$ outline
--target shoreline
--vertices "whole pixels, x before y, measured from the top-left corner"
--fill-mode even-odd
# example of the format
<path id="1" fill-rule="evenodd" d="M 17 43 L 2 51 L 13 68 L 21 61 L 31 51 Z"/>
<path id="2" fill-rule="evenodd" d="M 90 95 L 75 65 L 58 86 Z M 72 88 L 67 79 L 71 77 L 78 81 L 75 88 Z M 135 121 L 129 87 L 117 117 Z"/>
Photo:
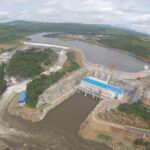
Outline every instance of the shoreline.
<path id="1" fill-rule="evenodd" d="M 74 90 L 71 90 L 67 92 L 62 95 L 62 96 L 55 99 L 51 101 L 52 102 L 39 108 L 35 108 L 35 109 L 27 107 L 28 106 L 20 106 L 18 103 L 18 94 L 13 97 L 12 101 L 8 104 L 8 108 L 7 108 L 10 115 L 15 116 L 21 117 L 23 119 L 33 122 L 37 122 L 42 121 L 48 112 L 59 105 L 60 104 L 62 103 L 75 93 Z"/>
<path id="2" fill-rule="evenodd" d="M 104 103 L 109 103 L 114 100 L 103 100 L 103 101 L 98 103 L 97 105 L 91 112 L 82 124 L 81 124 L 79 132 L 79 135 L 84 138 L 90 140 L 100 143 L 103 143 L 112 148 L 115 150 L 141 150 L 141 147 L 136 148 L 132 146 L 132 142 L 136 139 L 139 138 L 143 138 L 143 134 L 140 134 L 140 132 L 136 131 L 137 130 L 141 131 L 140 130 L 144 132 L 144 130 L 143 129 L 139 129 L 135 127 L 136 130 L 132 127 L 116 124 L 108 121 L 102 120 L 97 117 L 97 115 L 100 109 L 106 109 L 102 107 L 104 106 L 105 108 Z M 98 134 L 99 136 L 100 134 L 105 135 L 110 137 L 110 140 L 102 139 L 98 138 Z M 145 135 L 144 138 L 145 139 L 148 141 L 150 140 L 150 135 Z M 116 102 L 116 108 L 118 104 Z M 145 130 L 145 133 L 147 131 L 149 130 Z M 150 133 L 150 130 L 149 131 Z M 123 144 L 120 144 L 121 143 Z"/>
<path id="3" fill-rule="evenodd" d="M 130 56 L 134 57 L 147 63 L 150 63 L 150 59 L 137 55 L 122 49 L 113 48 L 108 46 L 96 41 L 95 39 L 92 39 L 92 41 L 90 41 L 87 39 L 81 39 L 77 37 L 71 37 L 71 40 L 70 37 L 63 37 L 67 40 L 70 41 L 77 40 L 83 42 L 89 43 L 90 44 L 94 44 L 101 47 L 110 49 L 111 50 L 116 51 L 121 53 L 126 54 Z M 60 38 L 56 36 L 57 37 L 51 37 L 54 38 Z M 60 39 L 61 41 L 61 36 Z"/>
<path id="4" fill-rule="evenodd" d="M 110 47 L 101 43 L 94 40 L 94 44 L 100 47 L 107 48 L 111 50 L 116 51 L 121 53 L 126 54 L 133 57 L 143 61 L 150 64 L 150 59 L 137 55 L 127 51 L 120 49 Z M 90 42 L 90 41 L 86 39 L 82 40 L 84 39 L 80 40 L 82 39 L 74 39 L 77 40 L 91 44 L 93 44 L 93 42 Z"/>

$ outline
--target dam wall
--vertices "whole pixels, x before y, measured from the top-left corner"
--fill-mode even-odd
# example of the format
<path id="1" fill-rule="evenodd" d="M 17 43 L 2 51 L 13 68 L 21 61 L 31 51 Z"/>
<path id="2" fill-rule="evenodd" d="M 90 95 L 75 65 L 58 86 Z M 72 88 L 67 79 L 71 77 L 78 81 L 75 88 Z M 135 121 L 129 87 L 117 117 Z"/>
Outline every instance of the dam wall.
<path id="1" fill-rule="evenodd" d="M 139 72 L 134 73 L 126 72 L 119 71 L 112 69 L 109 68 L 104 66 L 99 65 L 95 65 L 87 64 L 87 67 L 89 71 L 89 75 L 92 75 L 97 76 L 101 74 L 107 75 L 111 75 L 112 80 L 113 79 L 122 80 L 134 80 L 140 78 L 144 78 L 150 76 L 150 69 L 141 71 Z"/>

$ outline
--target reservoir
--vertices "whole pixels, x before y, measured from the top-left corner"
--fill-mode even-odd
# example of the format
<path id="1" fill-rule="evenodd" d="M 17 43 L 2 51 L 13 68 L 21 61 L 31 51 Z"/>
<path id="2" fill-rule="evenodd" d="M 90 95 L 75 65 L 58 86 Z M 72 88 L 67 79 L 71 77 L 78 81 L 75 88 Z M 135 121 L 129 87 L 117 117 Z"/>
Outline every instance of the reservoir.
<path id="1" fill-rule="evenodd" d="M 35 34 L 28 37 L 29 38 L 30 38 L 32 42 L 38 42 L 42 43 L 58 45 L 62 46 L 66 46 L 79 49 L 83 52 L 86 59 L 88 61 L 94 64 L 105 65 L 107 68 L 111 61 L 112 62 L 115 64 L 115 69 L 122 71 L 129 72 L 136 72 L 144 70 L 144 66 L 147 65 L 150 67 L 150 65 L 147 63 L 136 58 L 120 52 L 106 48 L 91 44 L 76 40 L 72 41 L 62 41 L 57 38 L 47 38 L 42 35 L 44 35 L 47 33 L 41 33 L 39 34 Z"/>

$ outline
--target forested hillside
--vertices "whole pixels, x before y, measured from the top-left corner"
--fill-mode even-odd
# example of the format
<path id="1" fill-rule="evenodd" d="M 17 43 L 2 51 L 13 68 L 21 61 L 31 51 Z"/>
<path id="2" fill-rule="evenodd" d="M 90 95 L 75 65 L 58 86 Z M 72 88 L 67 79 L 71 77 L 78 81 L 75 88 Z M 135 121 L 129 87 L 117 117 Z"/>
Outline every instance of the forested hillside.
<path id="1" fill-rule="evenodd" d="M 98 40 L 98 42 L 103 43 L 103 44 L 113 48 L 115 48 L 127 51 L 137 55 L 142 56 L 148 58 L 150 58 L 150 42 L 148 41 L 142 40 L 140 37 L 136 36 L 113 36 L 115 37 L 111 37 L 107 39 Z"/>
<path id="2" fill-rule="evenodd" d="M 137 35 L 142 33 L 127 31 L 129 30 L 125 30 L 114 28 L 97 25 L 80 24 L 70 23 L 49 23 L 37 22 L 19 21 L 14 21 L 12 22 L 0 24 L 0 44 L 6 44 L 4 43 L 10 44 L 8 43 L 13 43 L 17 40 L 23 38 L 27 35 L 34 34 L 32 33 L 47 32 L 61 32 L 73 34 L 80 34 L 93 35 L 97 34 L 108 35 L 133 35 L 131 34 Z"/>
<path id="3" fill-rule="evenodd" d="M 16 40 L 19 40 L 23 38 L 27 35 L 31 34 L 32 33 L 26 30 L 21 30 L 14 26 L 4 25 L 5 24 L 0 24 L 0 44 L 12 44 L 16 43 Z"/>

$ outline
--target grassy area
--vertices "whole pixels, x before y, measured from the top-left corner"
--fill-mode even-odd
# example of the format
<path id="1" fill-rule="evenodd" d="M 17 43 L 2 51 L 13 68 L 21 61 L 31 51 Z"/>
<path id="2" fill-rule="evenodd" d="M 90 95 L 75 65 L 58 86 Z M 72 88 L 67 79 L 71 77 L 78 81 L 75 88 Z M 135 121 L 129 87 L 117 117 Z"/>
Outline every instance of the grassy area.
<path id="1" fill-rule="evenodd" d="M 148 147 L 150 146 L 150 142 L 146 141 L 143 140 L 145 139 L 135 139 L 133 143 L 134 146 L 141 146 L 139 145 L 143 146 Z"/>
<path id="2" fill-rule="evenodd" d="M 145 41 L 140 38 L 141 37 L 133 36 L 113 36 L 115 37 L 111 37 L 107 39 L 98 40 L 98 42 L 103 43 L 103 44 L 113 48 L 115 48 L 127 51 L 133 53 L 133 54 L 141 56 L 146 58 L 150 58 L 150 43 L 149 41 Z"/>
<path id="3" fill-rule="evenodd" d="M 32 77 L 36 75 L 38 75 L 44 70 L 41 66 L 41 63 L 44 63 L 45 65 L 49 65 L 52 61 L 56 59 L 57 55 L 55 52 L 50 49 L 46 49 L 42 51 L 39 51 L 39 49 L 36 49 L 32 48 L 32 49 L 25 51 L 19 51 L 13 56 L 8 65 L 7 69 L 8 73 L 12 75 L 19 76 L 27 78 L 28 77 Z"/>
<path id="4" fill-rule="evenodd" d="M 4 70 L 6 65 L 5 64 L 1 64 L 3 65 L 0 65 L 0 90 L 4 90 L 3 89 L 5 86 L 4 74 Z"/>
<path id="5" fill-rule="evenodd" d="M 108 140 L 112 140 L 111 136 L 110 136 L 103 134 L 99 134 L 98 133 L 97 138 L 108 141 Z"/>
<path id="6" fill-rule="evenodd" d="M 69 66 L 63 68 L 61 72 L 51 73 L 53 74 L 47 75 L 42 75 L 38 78 L 37 78 L 30 82 L 27 86 L 27 100 L 26 105 L 31 106 L 29 107 L 35 108 L 37 104 L 39 97 L 40 93 L 41 94 L 49 87 L 53 84 L 60 80 L 67 72 L 70 72 L 79 68 L 79 65 L 75 62 L 71 62 Z"/>
<path id="7" fill-rule="evenodd" d="M 150 113 L 149 108 L 143 105 L 142 101 L 139 101 L 139 102 L 132 104 L 126 104 L 128 103 L 121 104 L 119 105 L 118 110 L 121 112 L 123 112 L 127 114 L 132 115 L 139 117 L 142 117 L 144 120 L 149 121 L 150 121 Z"/>

